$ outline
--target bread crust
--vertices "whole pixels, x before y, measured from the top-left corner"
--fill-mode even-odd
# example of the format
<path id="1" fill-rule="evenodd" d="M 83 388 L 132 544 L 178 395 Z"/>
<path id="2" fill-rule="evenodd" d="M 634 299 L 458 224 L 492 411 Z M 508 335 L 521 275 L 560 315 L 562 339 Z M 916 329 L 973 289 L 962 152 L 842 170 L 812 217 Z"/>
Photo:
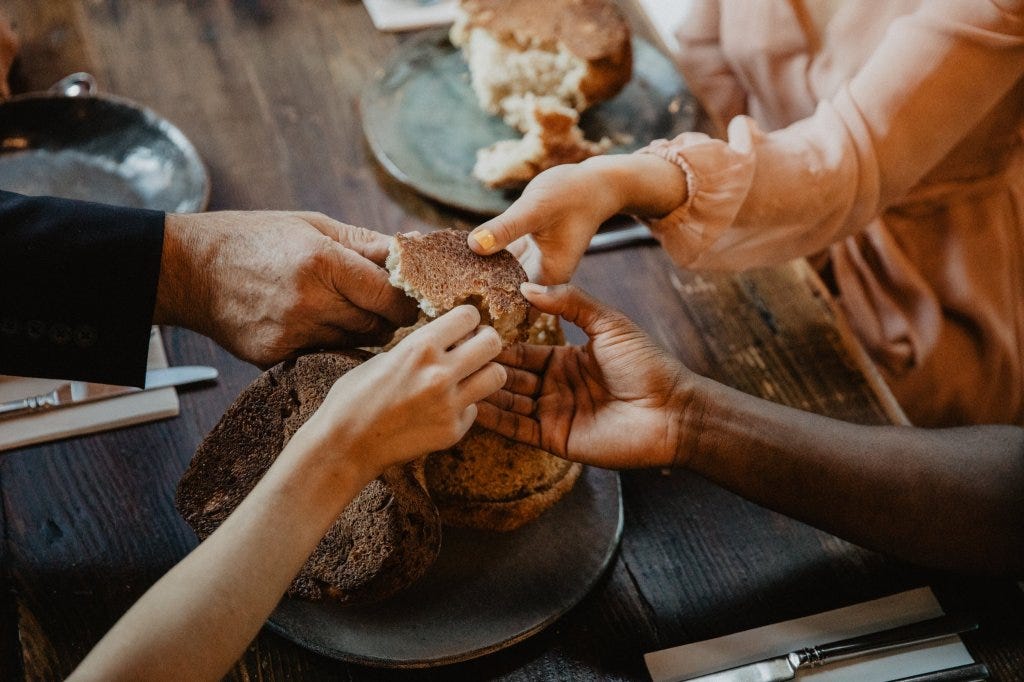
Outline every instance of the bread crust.
<path id="1" fill-rule="evenodd" d="M 420 302 L 420 307 L 430 316 L 440 315 L 463 303 L 473 304 L 481 311 L 482 323 L 494 325 L 506 345 L 523 340 L 528 328 L 527 314 L 530 305 L 518 288 L 527 280 L 526 272 L 512 254 L 504 250 L 490 256 L 479 256 L 468 247 L 466 232 L 448 229 L 421 235 L 396 234 L 386 263 L 393 285 L 403 288 Z"/>
<path id="2" fill-rule="evenodd" d="M 295 432 L 320 405 L 336 379 L 370 357 L 368 353 L 355 351 L 343 353 L 318 353 L 280 364 L 264 373 L 241 393 L 201 444 L 177 487 L 176 507 L 202 540 L 219 526 L 260 480 Z M 435 560 L 440 548 L 440 519 L 435 506 L 425 491 L 421 462 L 390 468 L 364 488 L 334 522 L 289 587 L 288 594 L 314 600 L 328 597 L 343 603 L 375 602 L 388 596 L 416 581 Z"/>

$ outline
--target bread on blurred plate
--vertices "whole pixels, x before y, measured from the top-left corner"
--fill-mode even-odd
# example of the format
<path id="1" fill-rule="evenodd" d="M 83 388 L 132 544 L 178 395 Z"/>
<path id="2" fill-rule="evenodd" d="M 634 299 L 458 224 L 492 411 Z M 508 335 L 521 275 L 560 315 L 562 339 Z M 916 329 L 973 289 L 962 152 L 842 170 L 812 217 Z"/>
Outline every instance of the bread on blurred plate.
<path id="1" fill-rule="evenodd" d="M 366 352 L 310 354 L 276 366 L 260 376 L 238 396 L 209 435 L 201 443 L 177 488 L 176 507 L 202 540 L 220 525 L 263 476 L 299 427 L 313 414 L 338 378 L 371 356 Z M 436 559 L 440 546 L 440 523 L 437 509 L 426 492 L 421 462 L 392 467 L 365 487 L 335 521 L 290 586 L 287 594 L 313 600 L 329 598 L 345 604 L 379 601 L 415 582 Z"/>
<path id="2" fill-rule="evenodd" d="M 482 110 L 502 117 L 509 125 L 532 138 L 523 146 L 502 141 L 481 151 L 473 175 L 490 187 L 519 187 L 541 171 L 559 163 L 575 162 L 606 151 L 612 144 L 606 139 L 595 143 L 586 140 L 577 125 L 579 112 L 616 95 L 632 77 L 632 54 L 629 26 L 612 0 L 462 0 L 450 36 L 452 43 L 461 48 L 470 70 L 471 83 Z"/>
<path id="3" fill-rule="evenodd" d="M 506 345 L 524 340 L 529 325 L 527 319 L 529 304 L 518 288 L 527 280 L 526 273 L 513 255 L 504 250 L 489 256 L 478 255 L 468 247 L 467 233 L 456 230 L 440 230 L 422 235 L 397 234 L 393 239 L 386 263 L 392 285 L 403 290 L 418 301 L 420 309 L 430 318 L 436 317 L 462 304 L 472 304 L 480 310 L 482 324 L 493 325 Z"/>

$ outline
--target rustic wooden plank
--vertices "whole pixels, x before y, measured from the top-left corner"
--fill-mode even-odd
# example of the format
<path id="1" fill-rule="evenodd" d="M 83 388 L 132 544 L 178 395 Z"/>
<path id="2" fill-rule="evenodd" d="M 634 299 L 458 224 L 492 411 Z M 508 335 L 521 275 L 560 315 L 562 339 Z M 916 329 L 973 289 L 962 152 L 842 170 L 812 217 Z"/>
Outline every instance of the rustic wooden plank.
<path id="1" fill-rule="evenodd" d="M 14 92 L 45 90 L 62 78 L 77 71 L 94 71 L 97 65 L 87 38 L 87 33 L 81 21 L 79 4 L 72 0 L 48 0 L 44 3 L 33 0 L 7 0 L 0 9 L 7 14 L 23 44 L 12 81 Z"/>

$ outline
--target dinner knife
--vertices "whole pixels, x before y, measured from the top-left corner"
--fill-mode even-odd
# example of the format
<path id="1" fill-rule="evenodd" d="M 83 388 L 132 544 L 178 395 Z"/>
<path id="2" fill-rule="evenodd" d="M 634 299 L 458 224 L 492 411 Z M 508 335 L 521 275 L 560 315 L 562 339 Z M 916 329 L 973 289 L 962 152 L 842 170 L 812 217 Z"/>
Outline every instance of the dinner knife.
<path id="1" fill-rule="evenodd" d="M 597 233 L 592 237 L 586 252 L 593 253 L 642 244 L 655 243 L 656 239 L 648 227 L 642 224 L 636 224 L 629 227 L 609 230 Z"/>
<path id="2" fill-rule="evenodd" d="M 977 625 L 976 620 L 963 616 L 943 616 L 936 618 L 869 634 L 797 650 L 785 655 L 698 677 L 686 678 L 692 682 L 778 682 L 793 679 L 798 669 L 813 668 L 841 660 L 902 646 L 921 643 L 975 629 Z"/>
<path id="3" fill-rule="evenodd" d="M 65 383 L 45 394 L 0 403 L 0 419 L 47 411 L 58 408 L 92 402 L 132 393 L 217 379 L 218 373 L 215 368 L 206 366 L 177 366 L 172 367 L 147 370 L 145 388 L 132 387 L 74 381 Z"/>

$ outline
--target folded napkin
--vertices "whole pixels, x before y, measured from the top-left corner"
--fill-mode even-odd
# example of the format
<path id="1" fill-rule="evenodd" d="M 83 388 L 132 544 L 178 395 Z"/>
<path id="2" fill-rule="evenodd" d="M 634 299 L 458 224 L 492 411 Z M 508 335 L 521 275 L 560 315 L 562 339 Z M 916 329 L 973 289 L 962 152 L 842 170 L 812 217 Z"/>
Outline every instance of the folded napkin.
<path id="1" fill-rule="evenodd" d="M 401 31 L 425 28 L 430 26 L 451 24 L 454 20 L 457 0 L 363 0 L 376 29 L 383 31 Z"/>
<path id="2" fill-rule="evenodd" d="M 887 629 L 939 616 L 944 613 L 930 588 L 925 587 L 859 604 L 717 638 L 658 651 L 644 655 L 653 682 L 673 682 L 785 654 L 798 649 Z M 850 682 L 881 681 L 925 673 L 975 662 L 958 636 L 952 636 L 909 647 L 898 648 L 798 672 L 796 679 L 817 682 Z"/>
<path id="3" fill-rule="evenodd" d="M 34 444 L 176 416 L 179 412 L 179 402 L 175 388 L 162 388 L 45 412 L 0 420 L 0 452 Z M 0 402 L 46 394 L 64 382 L 57 380 L 0 376 Z M 158 328 L 154 327 L 151 334 L 147 368 L 162 368 L 168 365 Z"/>

